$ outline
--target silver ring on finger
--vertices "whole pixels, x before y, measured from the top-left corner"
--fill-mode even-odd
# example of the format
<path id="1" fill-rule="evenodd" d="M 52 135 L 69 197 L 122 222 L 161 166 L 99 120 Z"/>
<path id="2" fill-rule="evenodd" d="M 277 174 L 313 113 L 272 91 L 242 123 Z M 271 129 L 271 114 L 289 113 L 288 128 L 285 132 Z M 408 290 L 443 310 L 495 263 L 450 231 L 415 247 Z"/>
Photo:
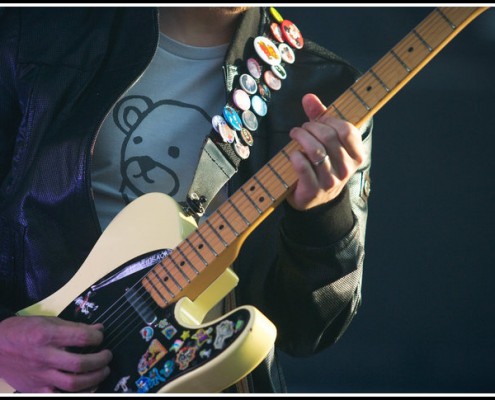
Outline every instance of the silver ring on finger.
<path id="1" fill-rule="evenodd" d="M 329 155 L 328 154 L 324 154 L 326 155 L 319 160 L 315 162 L 313 162 L 314 167 L 315 166 L 318 166 L 322 164 L 328 159 L 329 159 Z"/>

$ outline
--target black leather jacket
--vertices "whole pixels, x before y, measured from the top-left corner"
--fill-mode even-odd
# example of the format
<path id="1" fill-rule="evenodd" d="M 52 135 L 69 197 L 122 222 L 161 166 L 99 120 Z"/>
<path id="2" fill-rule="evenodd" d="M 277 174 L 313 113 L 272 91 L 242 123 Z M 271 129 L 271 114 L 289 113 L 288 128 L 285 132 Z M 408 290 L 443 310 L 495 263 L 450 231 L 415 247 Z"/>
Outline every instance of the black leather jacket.
<path id="1" fill-rule="evenodd" d="M 91 193 L 91 153 L 100 125 L 112 106 L 131 84 L 135 82 L 153 57 L 158 39 L 157 12 L 155 8 L 5 8 L 0 15 L 0 301 L 2 318 L 45 298 L 68 281 L 83 262 L 101 233 Z M 363 131 L 367 160 L 338 199 L 329 204 L 307 212 L 296 212 L 284 203 L 248 237 L 235 264 L 240 283 L 236 291 L 238 304 L 256 305 L 278 328 L 277 348 L 296 356 L 306 356 L 325 349 L 340 337 L 357 311 L 360 299 L 368 195 L 371 142 L 371 123 Z M 288 130 L 306 120 L 300 104 L 303 93 L 314 92 L 328 105 L 354 82 L 358 75 L 357 71 L 336 55 L 306 40 L 304 49 L 299 51 L 280 92 L 273 95 L 268 114 L 255 135 L 255 142 L 250 157 L 242 163 L 230 183 L 231 191 L 259 170 L 288 140 Z M 252 8 L 244 16 L 228 52 L 225 63 L 226 90 L 230 91 L 248 56 L 252 53 L 252 38 L 269 31 L 267 10 Z M 276 360 L 271 356 L 254 371 L 249 381 L 252 391 L 261 392 L 284 391 L 284 384 Z M 267 245 L 267 238 L 272 238 L 275 244 Z"/>

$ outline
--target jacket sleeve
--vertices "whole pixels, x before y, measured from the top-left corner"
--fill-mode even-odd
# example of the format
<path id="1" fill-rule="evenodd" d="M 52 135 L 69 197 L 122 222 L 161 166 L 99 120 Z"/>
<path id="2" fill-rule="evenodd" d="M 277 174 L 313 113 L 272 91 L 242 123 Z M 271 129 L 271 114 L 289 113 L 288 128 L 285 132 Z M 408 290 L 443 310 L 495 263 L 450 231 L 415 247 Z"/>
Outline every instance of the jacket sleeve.
<path id="1" fill-rule="evenodd" d="M 372 128 L 371 122 L 364 130 L 365 161 L 349 182 L 338 198 L 328 204 L 303 212 L 296 211 L 285 204 L 285 217 L 281 223 L 280 257 L 273 271 L 273 279 L 281 283 L 271 292 L 274 297 L 268 303 L 277 305 L 275 298 L 284 300 L 284 305 L 274 312 L 276 323 L 279 327 L 278 344 L 281 349 L 295 356 L 305 356 L 322 350 L 337 341 L 344 332 L 356 313 L 361 302 L 361 290 L 370 180 Z"/>
<path id="2" fill-rule="evenodd" d="M 284 202 L 280 208 L 278 250 L 261 246 L 266 254 L 260 254 L 249 243 L 243 257 L 248 258 L 250 272 L 243 274 L 240 283 L 250 281 L 244 284 L 240 301 L 255 305 L 277 326 L 277 347 L 292 356 L 307 356 L 323 350 L 339 339 L 355 315 L 361 302 L 361 285 L 364 257 L 364 244 L 368 209 L 369 179 L 371 160 L 372 122 L 362 128 L 365 148 L 365 162 L 350 180 L 344 190 L 334 201 L 307 211 L 296 211 Z M 260 266 L 273 250 L 276 254 L 275 261 L 264 276 L 265 269 Z M 276 230 L 270 231 L 262 229 L 256 241 L 267 240 L 268 235 L 276 235 Z"/>
<path id="3" fill-rule="evenodd" d="M 5 194 L 8 183 L 12 160 L 17 130 L 21 115 L 15 93 L 14 77 L 15 73 L 16 55 L 18 32 L 17 26 L 14 22 L 17 20 L 15 11 L 11 12 L 9 8 L 0 8 L 0 208 L 3 207 Z M 15 314 L 14 312 L 0 304 L 0 321 Z M 0 279 L 9 274 L 9 271 L 0 271 Z M 10 263 L 1 261 L 0 266 L 8 265 L 10 268 Z M 0 251 L 0 257 L 8 257 L 4 253 Z M 3 282 L 0 282 L 0 287 L 2 287 Z"/>
<path id="4" fill-rule="evenodd" d="M 17 40 L 17 28 L 12 22 L 14 16 L 5 8 L 0 8 L 0 182 L 2 186 L 10 168 L 17 129 L 21 117 L 18 104 L 16 100 L 14 80 L 15 71 Z"/>

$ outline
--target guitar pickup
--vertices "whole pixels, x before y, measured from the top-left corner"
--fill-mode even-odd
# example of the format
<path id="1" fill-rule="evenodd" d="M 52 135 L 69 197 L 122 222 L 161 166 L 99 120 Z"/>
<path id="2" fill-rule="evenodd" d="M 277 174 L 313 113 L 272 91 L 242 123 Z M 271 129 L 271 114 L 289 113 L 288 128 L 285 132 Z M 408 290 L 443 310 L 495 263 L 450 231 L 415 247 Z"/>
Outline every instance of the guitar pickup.
<path id="1" fill-rule="evenodd" d="M 139 293 L 132 287 L 126 290 L 125 297 L 129 303 L 139 316 L 147 325 L 151 325 L 155 323 L 157 319 L 157 317 L 150 305 L 150 304 L 154 304 L 147 295 L 143 297 L 143 293 Z"/>

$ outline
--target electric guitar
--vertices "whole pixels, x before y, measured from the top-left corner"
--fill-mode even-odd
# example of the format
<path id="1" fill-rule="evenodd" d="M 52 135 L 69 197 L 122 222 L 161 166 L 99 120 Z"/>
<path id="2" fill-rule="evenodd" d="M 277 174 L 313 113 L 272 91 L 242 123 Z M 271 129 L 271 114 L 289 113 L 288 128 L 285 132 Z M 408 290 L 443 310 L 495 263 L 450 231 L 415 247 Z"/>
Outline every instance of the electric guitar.
<path id="1" fill-rule="evenodd" d="M 104 232 L 79 270 L 69 282 L 52 295 L 38 303 L 19 311 L 17 315 L 35 315 L 58 316 L 64 319 L 89 323 L 103 322 L 105 329 L 104 347 L 113 350 L 112 373 L 95 391 L 104 393 L 115 392 L 218 392 L 237 382 L 254 369 L 266 356 L 275 342 L 276 328 L 262 313 L 252 306 L 242 306 L 212 321 L 204 322 L 206 314 L 236 286 L 237 278 L 229 267 L 237 256 L 244 240 L 280 203 L 295 185 L 297 178 L 289 160 L 289 154 L 300 147 L 292 140 L 274 157 L 198 227 L 192 217 L 186 216 L 174 200 L 164 194 L 154 193 L 144 195 L 131 203 L 118 214 Z M 489 7 L 439 7 L 432 12 L 374 66 L 328 107 L 325 113 L 348 121 L 359 127 L 371 117 L 465 27 Z M 0 392 L 14 392 L 4 380 L 0 385 Z"/>

